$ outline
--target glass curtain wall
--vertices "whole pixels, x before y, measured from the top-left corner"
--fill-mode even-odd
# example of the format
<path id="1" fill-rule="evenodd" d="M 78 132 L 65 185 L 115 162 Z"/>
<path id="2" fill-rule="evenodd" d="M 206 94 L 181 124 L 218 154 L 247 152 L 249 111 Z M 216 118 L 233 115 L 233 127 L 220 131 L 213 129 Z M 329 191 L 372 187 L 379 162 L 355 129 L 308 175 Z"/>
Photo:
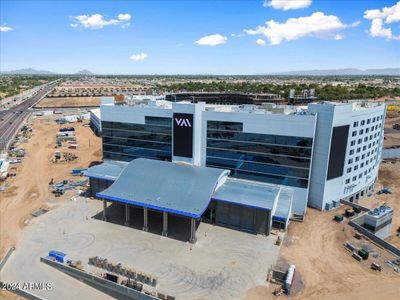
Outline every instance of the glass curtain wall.
<path id="1" fill-rule="evenodd" d="M 102 121 L 103 158 L 116 160 L 129 161 L 140 157 L 144 158 L 171 161 L 172 137 L 172 123 L 171 118 L 159 117 L 153 117 L 145 116 L 145 124 L 138 124 Z"/>
<path id="2" fill-rule="evenodd" d="M 206 165 L 212 167 L 230 169 L 232 177 L 304 188 L 308 188 L 308 180 L 310 169 L 313 139 L 302 137 L 248 133 L 244 133 L 242 123 L 234 122 L 207 121 L 207 138 Z"/>

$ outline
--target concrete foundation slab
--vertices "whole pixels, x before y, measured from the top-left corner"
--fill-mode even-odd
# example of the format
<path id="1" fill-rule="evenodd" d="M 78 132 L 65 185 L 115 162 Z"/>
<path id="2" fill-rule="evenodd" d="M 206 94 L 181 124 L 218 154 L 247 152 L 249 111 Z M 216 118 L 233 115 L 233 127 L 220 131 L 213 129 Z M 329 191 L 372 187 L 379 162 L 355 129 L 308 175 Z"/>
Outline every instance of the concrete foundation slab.
<path id="1" fill-rule="evenodd" d="M 91 287 L 50 268 L 39 261 L 39 256 L 46 256 L 50 250 L 58 250 L 67 254 L 68 259 L 81 260 L 85 268 L 90 268 L 87 264 L 89 257 L 97 255 L 158 277 L 157 290 L 162 293 L 174 296 L 178 299 L 243 299 L 247 290 L 259 285 L 265 285 L 268 270 L 276 261 L 279 249 L 275 244 L 276 237 L 256 235 L 202 223 L 198 224 L 196 233 L 197 241 L 195 245 L 173 238 L 164 238 L 158 233 L 145 232 L 141 230 L 143 219 L 138 220 L 141 224 L 136 227 L 123 226 L 125 219 L 125 206 L 120 207 L 120 224 L 101 221 L 103 205 L 100 201 L 78 198 L 76 202 L 72 201 L 52 210 L 38 218 L 33 219 L 23 232 L 14 252 L 0 274 L 4 282 L 52 282 L 52 289 L 34 291 L 37 295 L 46 299 L 110 299 L 110 297 Z M 142 219 L 143 209 L 137 215 L 131 210 L 131 224 L 135 223 L 138 215 Z M 173 235 L 173 217 L 169 215 L 169 235 Z M 107 209 L 107 217 L 112 218 L 110 205 Z M 160 214 L 160 228 L 162 228 L 162 214 Z"/>

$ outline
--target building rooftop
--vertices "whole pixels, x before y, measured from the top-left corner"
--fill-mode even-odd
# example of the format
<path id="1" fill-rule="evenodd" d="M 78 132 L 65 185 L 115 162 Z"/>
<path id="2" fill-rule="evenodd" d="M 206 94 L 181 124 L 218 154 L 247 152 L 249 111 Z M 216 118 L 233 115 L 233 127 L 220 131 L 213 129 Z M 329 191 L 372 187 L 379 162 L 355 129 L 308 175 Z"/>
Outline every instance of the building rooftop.
<path id="1" fill-rule="evenodd" d="M 384 105 L 384 101 L 374 101 L 362 99 L 357 100 L 357 99 L 353 100 L 333 101 L 325 101 L 317 102 L 314 104 L 328 105 L 341 106 L 348 105 L 352 105 L 352 110 L 359 110 L 366 109 L 379 106 Z"/>
<path id="2" fill-rule="evenodd" d="M 84 175 L 90 178 L 102 179 L 104 180 L 115 181 L 126 167 L 126 166 L 130 163 L 121 161 L 120 161 L 109 160 L 105 161 L 101 164 L 93 166 L 88 169 L 84 172 Z"/>
<path id="3" fill-rule="evenodd" d="M 238 113 L 261 114 L 299 115 L 310 115 L 307 105 L 280 105 L 278 104 L 265 102 L 260 105 L 250 104 L 233 105 L 215 104 L 205 104 L 205 111 L 225 112 Z M 168 109 L 172 109 L 172 105 L 186 104 L 191 103 L 191 100 L 174 102 L 167 101 L 164 96 L 157 96 L 136 95 L 124 97 L 125 98 L 121 105 L 124 105 L 132 107 L 153 108 Z M 328 101 L 314 102 L 309 104 L 330 105 L 338 106 L 341 105 L 352 105 L 352 110 L 359 110 L 379 106 L 384 104 L 383 102 L 379 102 L 364 100 L 345 100 L 343 101 Z M 112 103 L 102 104 L 105 105 L 115 105 Z"/>
<path id="4" fill-rule="evenodd" d="M 240 105 L 233 105 L 211 104 L 205 104 L 205 110 L 208 111 L 222 112 L 237 113 L 262 114 L 282 114 L 286 115 L 293 114 L 303 115 L 308 114 L 306 109 L 304 109 L 304 106 L 280 105 L 272 103 L 264 103 L 261 105 L 246 104 Z M 172 105 L 187 104 L 191 103 L 190 101 L 186 101 L 172 102 L 164 100 L 157 100 L 144 98 L 140 98 L 139 100 L 134 99 L 130 100 L 126 100 L 122 105 L 123 106 L 142 108 L 172 109 Z M 116 105 L 113 103 L 103 103 L 102 106 L 111 106 Z"/>
<path id="5" fill-rule="evenodd" d="M 228 170 L 179 164 L 168 162 L 139 158 L 130 162 L 110 187 L 96 195 L 98 198 L 130 204 L 175 214 L 182 215 L 188 217 L 199 218 L 208 207 L 211 197 L 219 182 L 224 180 L 230 172 Z"/>
<path id="6" fill-rule="evenodd" d="M 393 209 L 390 207 L 384 204 L 377 208 L 370 210 L 367 215 L 371 217 L 378 218 L 391 213 L 393 212 Z"/>
<path id="7" fill-rule="evenodd" d="M 212 200 L 220 201 L 263 210 L 270 210 L 277 219 L 289 219 L 291 215 L 293 191 L 289 188 L 285 188 L 280 186 L 227 177 L 230 172 L 226 170 L 160 161 L 140 158 L 131 162 L 107 161 L 99 165 L 95 165 L 83 173 L 87 177 L 112 181 L 114 182 L 111 187 L 102 192 L 97 194 L 98 198 L 145 207 L 191 217 L 199 218 Z"/>
<path id="8" fill-rule="evenodd" d="M 98 119 L 101 119 L 101 112 L 100 108 L 96 108 L 89 111 L 94 114 Z"/>
<path id="9" fill-rule="evenodd" d="M 214 200 L 227 202 L 244 206 L 266 210 L 270 210 L 273 211 L 279 194 L 280 188 L 279 186 L 270 185 L 259 183 L 252 182 L 238 179 L 228 178 L 224 185 L 217 190 L 212 197 Z"/>

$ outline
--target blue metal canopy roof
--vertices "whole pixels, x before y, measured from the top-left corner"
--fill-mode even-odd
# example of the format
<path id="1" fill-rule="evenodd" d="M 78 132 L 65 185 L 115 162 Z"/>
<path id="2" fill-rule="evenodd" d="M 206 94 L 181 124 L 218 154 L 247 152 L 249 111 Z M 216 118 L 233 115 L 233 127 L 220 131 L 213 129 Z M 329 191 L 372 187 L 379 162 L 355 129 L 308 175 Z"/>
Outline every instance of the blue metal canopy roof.
<path id="1" fill-rule="evenodd" d="M 228 178 L 224 185 L 219 188 L 212 197 L 215 201 L 222 201 L 244 206 L 260 209 L 273 211 L 276 204 L 280 189 L 280 187 L 276 186 L 242 180 L 238 179 Z"/>
<path id="2" fill-rule="evenodd" d="M 281 187 L 281 192 L 280 190 L 279 198 L 275 212 L 273 218 L 277 220 L 282 220 L 286 221 L 291 217 L 292 213 L 293 190 L 289 188 L 285 188 Z"/>
<path id="3" fill-rule="evenodd" d="M 219 181 L 223 179 L 230 174 L 228 170 L 179 164 L 163 161 L 139 158 L 130 162 L 111 186 L 102 192 L 96 194 L 98 198 L 130 204 L 195 218 L 199 218 L 209 205 L 210 200 Z"/>
<path id="4" fill-rule="evenodd" d="M 93 166 L 86 170 L 83 174 L 88 177 L 90 178 L 94 178 L 112 181 L 115 181 L 129 163 L 128 162 L 120 161 L 106 160 L 101 164 Z"/>

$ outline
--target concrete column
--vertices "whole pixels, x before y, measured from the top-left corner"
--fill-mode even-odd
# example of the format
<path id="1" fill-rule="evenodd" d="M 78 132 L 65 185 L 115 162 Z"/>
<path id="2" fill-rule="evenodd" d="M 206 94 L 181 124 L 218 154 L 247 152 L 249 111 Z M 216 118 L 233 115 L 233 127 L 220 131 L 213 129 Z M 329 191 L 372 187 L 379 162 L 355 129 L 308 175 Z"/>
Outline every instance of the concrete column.
<path id="1" fill-rule="evenodd" d="M 168 214 L 167 212 L 163 212 L 163 227 L 162 236 L 163 236 L 167 237 L 168 235 Z"/>
<path id="2" fill-rule="evenodd" d="M 196 235 L 196 219 L 192 218 L 191 219 L 191 231 L 190 238 L 189 242 L 193 244 L 196 243 L 197 240 Z"/>
<path id="3" fill-rule="evenodd" d="M 144 207 L 144 221 L 143 230 L 147 232 L 148 230 L 148 208 Z"/>
<path id="4" fill-rule="evenodd" d="M 268 210 L 266 214 L 266 230 L 265 235 L 269 236 L 272 229 L 272 221 L 271 210 Z"/>
<path id="5" fill-rule="evenodd" d="M 130 226 L 130 207 L 127 203 L 125 206 L 126 213 L 126 217 L 125 224 L 123 225 Z"/>
<path id="6" fill-rule="evenodd" d="M 102 219 L 103 221 L 107 221 L 106 211 L 107 205 L 107 201 L 105 200 L 103 200 L 103 214 Z"/>

